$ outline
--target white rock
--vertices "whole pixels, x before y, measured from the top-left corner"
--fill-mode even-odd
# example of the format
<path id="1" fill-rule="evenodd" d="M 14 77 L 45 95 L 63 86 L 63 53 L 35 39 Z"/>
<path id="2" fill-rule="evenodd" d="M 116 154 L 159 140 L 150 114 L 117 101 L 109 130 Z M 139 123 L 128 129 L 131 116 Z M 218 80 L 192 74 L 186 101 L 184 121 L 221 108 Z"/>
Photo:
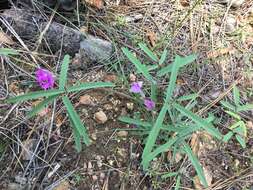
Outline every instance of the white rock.
<path id="1" fill-rule="evenodd" d="M 228 15 L 227 19 L 226 20 L 225 27 L 225 31 L 229 33 L 234 32 L 237 28 L 237 24 L 238 26 L 236 18 L 232 15 Z"/>
<path id="2" fill-rule="evenodd" d="M 79 100 L 80 104 L 85 105 L 94 105 L 94 103 L 91 96 L 89 95 L 84 95 L 82 96 L 81 96 Z"/>
<path id="3" fill-rule="evenodd" d="M 98 123 L 103 124 L 108 120 L 107 116 L 106 115 L 103 111 L 100 111 L 94 114 L 94 118 Z"/>
<path id="4" fill-rule="evenodd" d="M 232 7 L 237 8 L 241 6 L 244 2 L 246 0 L 218 0 L 219 3 L 225 3 L 229 5 L 231 4 Z"/>

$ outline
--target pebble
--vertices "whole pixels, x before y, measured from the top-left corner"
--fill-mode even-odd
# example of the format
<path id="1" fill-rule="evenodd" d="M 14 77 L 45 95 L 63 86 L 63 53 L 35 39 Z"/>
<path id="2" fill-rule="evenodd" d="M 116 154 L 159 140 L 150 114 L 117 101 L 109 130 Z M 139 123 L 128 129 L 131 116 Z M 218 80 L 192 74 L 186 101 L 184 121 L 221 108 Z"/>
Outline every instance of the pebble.
<path id="1" fill-rule="evenodd" d="M 135 82 L 137 78 L 136 75 L 135 75 L 131 73 L 129 77 L 130 82 Z"/>
<path id="2" fill-rule="evenodd" d="M 239 8 L 244 2 L 246 0 L 219 0 L 220 3 L 227 3 L 225 4 L 230 5 L 231 3 L 231 6 L 235 8 Z"/>
<path id="3" fill-rule="evenodd" d="M 101 180 L 105 179 L 105 173 L 101 172 L 100 175 L 100 179 L 103 179 Z"/>
<path id="4" fill-rule="evenodd" d="M 121 131 L 117 132 L 117 135 L 120 137 L 127 137 L 128 136 L 128 132 L 126 131 Z"/>
<path id="5" fill-rule="evenodd" d="M 127 104 L 126 102 L 127 109 L 131 111 L 134 109 L 134 103 L 130 102 L 128 102 Z"/>
<path id="6" fill-rule="evenodd" d="M 93 181 L 97 181 L 98 180 L 98 176 L 94 175 L 92 177 Z"/>
<path id="7" fill-rule="evenodd" d="M 80 104 L 85 105 L 94 105 L 94 103 L 91 96 L 89 95 L 83 95 L 85 96 L 81 96 L 79 99 Z"/>
<path id="8" fill-rule="evenodd" d="M 94 119 L 100 124 L 104 124 L 108 119 L 106 115 L 103 111 L 100 111 L 94 114 Z"/>
<path id="9" fill-rule="evenodd" d="M 236 16 L 230 15 L 228 15 L 225 26 L 225 31 L 229 33 L 234 32 L 237 28 L 237 21 L 235 17 Z"/>

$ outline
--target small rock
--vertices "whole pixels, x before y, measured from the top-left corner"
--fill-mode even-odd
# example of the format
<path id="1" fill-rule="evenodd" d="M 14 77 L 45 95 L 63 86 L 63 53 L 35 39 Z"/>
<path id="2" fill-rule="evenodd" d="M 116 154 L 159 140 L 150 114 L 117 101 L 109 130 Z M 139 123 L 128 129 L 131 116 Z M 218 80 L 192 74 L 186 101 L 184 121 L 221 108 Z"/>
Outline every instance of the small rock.
<path id="1" fill-rule="evenodd" d="M 217 0 L 221 3 L 224 3 L 228 5 L 230 5 L 235 8 L 239 8 L 244 2 L 246 0 Z"/>
<path id="2" fill-rule="evenodd" d="M 135 75 L 131 73 L 129 77 L 130 82 L 135 82 L 137 78 L 136 75 Z"/>
<path id="3" fill-rule="evenodd" d="M 130 102 L 128 102 L 127 104 L 126 102 L 127 109 L 131 111 L 134 109 L 134 103 Z"/>
<path id="4" fill-rule="evenodd" d="M 143 14 L 137 14 L 133 16 L 127 16 L 126 15 L 125 20 L 127 23 L 131 22 L 135 22 L 140 20 L 143 19 Z"/>
<path id="5" fill-rule="evenodd" d="M 88 162 L 88 170 L 87 170 L 89 175 L 92 175 L 93 171 L 93 166 L 91 162 Z"/>
<path id="6" fill-rule="evenodd" d="M 89 95 L 83 95 L 85 96 L 81 96 L 79 99 L 80 104 L 85 105 L 94 105 L 94 103 L 91 96 Z"/>
<path id="7" fill-rule="evenodd" d="M 97 181 L 98 180 L 98 176 L 94 175 L 93 174 L 92 179 L 93 181 Z"/>
<path id="8" fill-rule="evenodd" d="M 238 24 L 236 19 L 235 16 L 231 15 L 228 15 L 225 26 L 225 31 L 228 33 L 234 32 L 237 28 L 237 26 Z"/>
<path id="9" fill-rule="evenodd" d="M 116 82 L 117 80 L 117 76 L 113 74 L 107 74 L 109 75 L 105 75 L 103 78 L 103 81 L 106 82 Z"/>
<path id="10" fill-rule="evenodd" d="M 91 136 L 91 137 L 95 142 L 97 140 L 97 136 L 96 133 L 92 133 Z"/>
<path id="11" fill-rule="evenodd" d="M 94 114 L 94 119 L 100 124 L 104 124 L 108 119 L 106 115 L 103 111 L 100 111 Z"/>
<path id="12" fill-rule="evenodd" d="M 101 180 L 105 179 L 105 173 L 101 172 L 100 175 L 100 179 L 103 179 Z"/>
<path id="13" fill-rule="evenodd" d="M 126 131 L 121 131 L 117 132 L 117 135 L 120 137 L 127 137 L 128 136 L 128 132 Z"/>
<path id="14" fill-rule="evenodd" d="M 97 161 L 97 165 L 100 169 L 103 165 L 103 164 L 101 160 L 99 160 Z"/>

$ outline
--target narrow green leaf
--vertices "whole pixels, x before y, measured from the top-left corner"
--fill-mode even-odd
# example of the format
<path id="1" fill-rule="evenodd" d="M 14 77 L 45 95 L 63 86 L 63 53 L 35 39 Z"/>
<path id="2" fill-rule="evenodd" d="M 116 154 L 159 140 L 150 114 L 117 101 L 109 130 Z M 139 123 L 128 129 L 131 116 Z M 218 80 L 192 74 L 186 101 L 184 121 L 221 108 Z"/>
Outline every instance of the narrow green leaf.
<path id="1" fill-rule="evenodd" d="M 84 126 L 79 116 L 75 110 L 68 97 L 66 96 L 65 95 L 62 99 L 65 106 L 67 110 L 68 114 L 74 125 L 74 126 L 80 135 L 82 137 L 83 137 L 84 142 L 87 146 L 90 145 L 91 141 L 92 140 L 90 140 L 85 127 Z"/>
<path id="2" fill-rule="evenodd" d="M 175 89 L 177 77 L 179 69 L 179 66 L 177 65 L 180 58 L 179 56 L 176 56 L 175 60 L 172 66 L 172 71 L 170 77 L 169 84 L 166 91 L 166 97 L 165 102 L 167 103 L 171 98 L 173 94 L 174 89 Z"/>
<path id="3" fill-rule="evenodd" d="M 220 101 L 220 102 L 222 105 L 223 106 L 228 109 L 234 111 L 236 110 L 236 107 L 228 102 L 226 101 Z"/>
<path id="4" fill-rule="evenodd" d="M 225 112 L 234 118 L 238 120 L 242 120 L 241 119 L 240 115 L 237 114 L 231 111 L 226 110 Z"/>
<path id="5" fill-rule="evenodd" d="M 152 126 L 152 124 L 151 123 L 142 121 L 137 119 L 133 119 L 128 117 L 122 116 L 121 116 L 117 119 L 120 121 L 126 123 L 135 125 L 140 126 L 147 128 L 151 128 Z"/>
<path id="6" fill-rule="evenodd" d="M 247 111 L 253 110 L 253 104 L 244 104 L 246 105 L 241 105 L 237 107 L 237 110 L 238 112 Z"/>
<path id="7" fill-rule="evenodd" d="M 73 135 L 74 137 L 75 145 L 77 152 L 81 152 L 82 148 L 81 139 L 81 137 L 79 133 L 75 127 L 74 128 L 74 124 L 71 118 L 70 121 L 70 122 L 72 126 Z"/>
<path id="8" fill-rule="evenodd" d="M 231 132 L 228 132 L 225 136 L 224 134 L 223 141 L 227 143 L 232 137 L 233 136 L 233 132 L 229 131 Z"/>
<path id="9" fill-rule="evenodd" d="M 89 83 L 85 83 L 72 86 L 67 88 L 67 90 L 70 94 L 70 92 L 74 92 L 78 91 L 91 89 L 98 88 L 110 87 L 114 87 L 115 85 L 113 83 L 107 82 L 93 82 Z"/>
<path id="10" fill-rule="evenodd" d="M 157 75 L 160 77 L 161 77 L 167 74 L 172 72 L 172 70 L 173 64 L 176 64 L 178 67 L 179 68 L 186 66 L 188 64 L 192 63 L 197 57 L 196 53 L 185 57 L 181 57 L 177 55 L 173 63 L 167 66 L 163 68 L 159 71 L 158 71 Z"/>
<path id="11" fill-rule="evenodd" d="M 168 54 L 168 50 L 166 49 L 165 48 L 161 56 L 159 61 L 159 65 L 163 65 L 166 59 Z"/>
<path id="12" fill-rule="evenodd" d="M 235 85 L 233 88 L 233 96 L 236 107 L 237 106 L 241 105 L 240 104 L 240 95 L 239 90 Z"/>
<path id="13" fill-rule="evenodd" d="M 19 54 L 16 50 L 8 48 L 0 48 L 0 55 L 8 56 L 9 55 L 18 55 Z"/>
<path id="14" fill-rule="evenodd" d="M 59 87 L 60 89 L 64 89 L 64 88 L 66 84 L 67 78 L 67 74 L 70 60 L 70 56 L 69 55 L 65 55 L 61 66 L 61 69 L 59 81 Z"/>
<path id="15" fill-rule="evenodd" d="M 175 190 L 179 190 L 180 188 L 181 179 L 181 175 L 178 175 L 176 182 Z"/>
<path id="16" fill-rule="evenodd" d="M 58 95 L 54 95 L 52 96 L 51 96 L 45 99 L 37 105 L 30 111 L 28 112 L 27 117 L 29 118 L 34 116 L 44 108 L 55 99 L 56 99 Z"/>
<path id="17" fill-rule="evenodd" d="M 18 96 L 10 98 L 6 100 L 7 103 L 11 103 L 22 102 L 28 100 L 35 99 L 43 97 L 48 97 L 61 94 L 64 93 L 64 90 L 60 90 L 58 89 L 56 90 L 46 90 L 33 92 Z"/>
<path id="18" fill-rule="evenodd" d="M 151 86 L 151 99 L 155 102 L 157 102 L 157 92 L 158 90 L 157 87 L 158 89 L 157 85 L 152 83 Z"/>
<path id="19" fill-rule="evenodd" d="M 237 134 L 235 136 L 238 142 L 239 142 L 242 147 L 242 148 L 246 148 L 246 144 L 245 140 L 241 135 Z"/>
<path id="20" fill-rule="evenodd" d="M 160 154 L 169 150 L 169 148 L 179 139 L 175 138 L 171 138 L 170 140 L 169 138 L 169 141 L 162 145 L 160 145 L 152 152 L 146 155 L 142 160 L 142 164 L 144 168 L 148 168 L 149 164 L 150 160 L 151 161 Z"/>
<path id="21" fill-rule="evenodd" d="M 149 81 L 155 83 L 155 82 L 152 77 L 148 71 L 148 68 L 139 61 L 127 48 L 122 48 L 123 53 L 125 54 L 130 61 L 134 64 L 138 71 L 142 73 L 145 78 Z"/>
<path id="22" fill-rule="evenodd" d="M 190 147 L 185 142 L 184 144 L 184 150 L 186 153 L 189 159 L 191 160 L 192 164 L 194 167 L 197 173 L 200 180 L 206 189 L 207 186 L 208 188 L 208 186 L 203 170 L 197 158 L 193 153 Z"/>
<path id="23" fill-rule="evenodd" d="M 148 156 L 151 152 L 154 146 L 158 135 L 162 126 L 163 122 L 164 119 L 168 108 L 168 105 L 166 104 L 164 104 L 161 110 L 153 127 L 148 136 L 147 141 L 144 148 L 142 156 L 142 161 L 144 161 L 145 165 L 145 167 L 143 164 L 144 169 L 146 170 L 148 167 L 149 163 L 144 160 L 147 159 L 147 154 Z"/>
<path id="24" fill-rule="evenodd" d="M 215 129 L 213 125 L 207 122 L 203 119 L 190 111 L 186 109 L 180 105 L 176 103 L 174 103 L 173 106 L 181 113 L 186 116 L 200 126 L 213 136 L 214 136 L 219 139 L 221 140 L 222 139 L 222 135 L 216 128 Z"/>
<path id="25" fill-rule="evenodd" d="M 162 175 L 161 178 L 164 179 L 176 176 L 178 175 L 178 172 L 169 172 L 169 173 Z"/>
<path id="26" fill-rule="evenodd" d="M 153 61 L 158 62 L 158 57 L 148 48 L 146 44 L 142 43 L 139 43 L 138 45 L 141 49 L 143 51 L 150 57 Z"/>

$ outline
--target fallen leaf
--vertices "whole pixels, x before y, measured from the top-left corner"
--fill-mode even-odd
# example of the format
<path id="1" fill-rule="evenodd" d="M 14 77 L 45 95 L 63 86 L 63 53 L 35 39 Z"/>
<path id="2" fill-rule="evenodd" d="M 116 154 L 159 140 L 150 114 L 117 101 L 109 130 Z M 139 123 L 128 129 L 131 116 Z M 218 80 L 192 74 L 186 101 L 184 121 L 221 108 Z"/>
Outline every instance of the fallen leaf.
<path id="1" fill-rule="evenodd" d="M 85 0 L 86 3 L 90 4 L 90 5 L 95 7 L 99 9 L 102 9 L 104 5 L 104 1 L 102 0 Z"/>
<path id="2" fill-rule="evenodd" d="M 203 167 L 203 171 L 208 185 L 209 186 L 213 185 L 212 184 L 213 177 L 211 171 L 209 170 L 205 167 Z"/>
<path id="3" fill-rule="evenodd" d="M 202 186 L 198 176 L 196 176 L 193 178 L 193 182 L 196 190 L 203 190 L 204 189 L 203 186 Z"/>
<path id="4" fill-rule="evenodd" d="M 12 37 L 10 37 L 5 33 L 1 31 L 0 32 L 0 43 L 2 43 L 12 45 L 14 44 L 14 41 L 10 38 Z"/>
<path id="5" fill-rule="evenodd" d="M 199 135 L 195 133 L 194 133 L 191 138 L 191 142 L 190 145 L 194 154 L 197 155 L 199 148 Z"/>
<path id="6" fill-rule="evenodd" d="M 149 41 L 151 46 L 154 47 L 156 44 L 157 38 L 156 34 L 152 31 L 149 31 L 149 33 L 148 31 L 146 35 Z"/>

